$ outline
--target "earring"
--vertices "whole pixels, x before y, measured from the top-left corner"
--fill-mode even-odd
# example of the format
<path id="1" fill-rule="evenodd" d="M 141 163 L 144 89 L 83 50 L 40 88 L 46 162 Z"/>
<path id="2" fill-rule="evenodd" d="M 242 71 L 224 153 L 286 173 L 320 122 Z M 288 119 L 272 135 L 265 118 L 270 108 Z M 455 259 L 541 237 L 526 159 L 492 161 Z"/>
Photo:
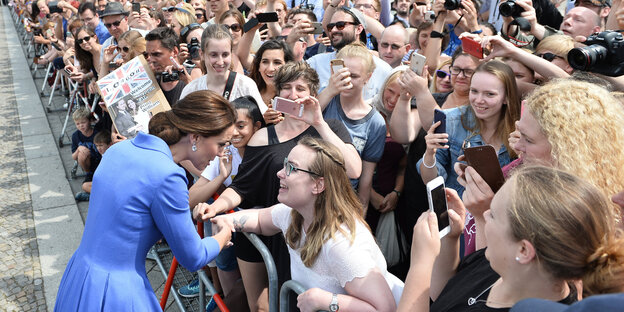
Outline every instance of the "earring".
<path id="1" fill-rule="evenodd" d="M 192 146 L 191 148 L 193 152 L 196 152 L 197 150 L 196 142 L 193 142 Z"/>
<path id="2" fill-rule="evenodd" d="M 520 262 L 520 258 L 519 257 L 515 257 L 515 260 L 518 262 Z"/>

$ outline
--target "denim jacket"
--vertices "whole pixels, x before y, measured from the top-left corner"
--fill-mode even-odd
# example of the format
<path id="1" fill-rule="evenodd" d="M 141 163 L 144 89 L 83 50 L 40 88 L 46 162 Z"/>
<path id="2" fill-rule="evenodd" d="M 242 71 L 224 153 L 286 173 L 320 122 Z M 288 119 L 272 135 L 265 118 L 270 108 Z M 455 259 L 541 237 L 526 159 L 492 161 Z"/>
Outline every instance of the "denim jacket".
<path id="1" fill-rule="evenodd" d="M 465 188 L 457 182 L 457 175 L 453 168 L 459 156 L 463 155 L 463 150 L 464 142 L 466 142 L 465 147 L 484 145 L 481 135 L 465 129 L 462 124 L 461 117 L 468 111 L 468 106 L 461 106 L 463 107 L 454 108 L 442 111 L 446 114 L 446 129 L 449 136 L 448 141 L 449 149 L 437 149 L 436 156 L 436 165 L 438 172 L 438 176 L 442 176 L 445 180 L 445 187 L 455 189 L 461 197 Z M 498 151 L 498 159 L 501 167 L 511 162 L 509 154 L 505 146 L 503 144 Z M 468 120 L 469 126 L 477 121 L 473 117 Z M 420 174 L 420 165 L 423 161 L 422 157 L 417 164 L 417 168 Z"/>

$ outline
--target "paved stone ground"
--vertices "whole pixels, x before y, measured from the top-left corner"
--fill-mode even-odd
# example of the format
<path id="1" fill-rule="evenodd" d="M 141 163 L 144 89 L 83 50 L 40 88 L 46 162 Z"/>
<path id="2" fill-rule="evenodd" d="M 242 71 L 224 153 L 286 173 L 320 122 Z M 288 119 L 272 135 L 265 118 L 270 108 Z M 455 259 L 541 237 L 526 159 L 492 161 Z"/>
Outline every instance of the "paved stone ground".
<path id="1" fill-rule="evenodd" d="M 33 216 L 33 211 L 29 188 L 23 144 L 15 97 L 12 87 L 13 82 L 11 75 L 0 75 L 0 133 L 0 197 L 0 311 L 47 311 L 43 288 L 43 282 Z M 0 51 L 6 51 L 6 41 L 5 34 L 2 30 L 0 34 Z M 0 60 L 0 68 L 11 68 L 10 59 L 3 56 Z M 0 25 L 4 24 L 0 14 Z"/>

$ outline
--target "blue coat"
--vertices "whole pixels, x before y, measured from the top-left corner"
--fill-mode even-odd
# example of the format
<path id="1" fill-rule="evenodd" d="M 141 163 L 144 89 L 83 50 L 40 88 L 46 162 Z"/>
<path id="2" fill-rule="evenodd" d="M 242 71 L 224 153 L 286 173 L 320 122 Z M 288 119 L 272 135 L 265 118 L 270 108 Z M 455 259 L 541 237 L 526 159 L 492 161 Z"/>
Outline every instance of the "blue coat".
<path id="1" fill-rule="evenodd" d="M 134 139 L 120 142 L 108 149 L 95 173 L 87 220 L 80 245 L 70 260 L 63 276 L 56 300 L 55 311 L 162 311 L 148 280 L 145 270 L 146 255 L 151 246 L 164 235 L 179 263 L 191 271 L 197 271 L 219 254 L 219 245 L 214 238 L 200 239 L 193 225 L 188 204 L 187 180 L 183 169 L 174 163 L 170 149 L 164 141 L 155 136 L 139 133 Z"/>

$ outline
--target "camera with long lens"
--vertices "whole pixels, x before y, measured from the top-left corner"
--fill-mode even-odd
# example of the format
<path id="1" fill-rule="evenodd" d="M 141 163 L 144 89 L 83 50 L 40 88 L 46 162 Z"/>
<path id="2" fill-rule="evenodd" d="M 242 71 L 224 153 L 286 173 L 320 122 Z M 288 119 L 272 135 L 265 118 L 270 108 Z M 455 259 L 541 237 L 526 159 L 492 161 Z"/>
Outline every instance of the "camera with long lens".
<path id="1" fill-rule="evenodd" d="M 500 15 L 504 16 L 505 17 L 515 17 L 513 18 L 519 17 L 522 12 L 524 12 L 524 10 L 521 6 L 517 4 L 515 0 L 511 0 L 504 2 L 499 5 L 499 9 Z"/>
<path id="2" fill-rule="evenodd" d="M 609 30 L 590 35 L 585 42 L 586 47 L 572 49 L 568 54 L 568 63 L 575 69 L 601 74 L 614 77 L 619 76 L 624 74 L 624 37 L 621 33 Z"/>
<path id="3" fill-rule="evenodd" d="M 447 10 L 455 10 L 461 8 L 462 8 L 461 1 L 462 0 L 445 0 L 444 4 L 444 8 Z"/>
<path id="4" fill-rule="evenodd" d="M 199 41 L 197 38 L 191 38 L 191 41 L 188 47 L 190 58 L 191 60 L 195 60 L 200 58 L 199 55 L 200 46 Z"/>

